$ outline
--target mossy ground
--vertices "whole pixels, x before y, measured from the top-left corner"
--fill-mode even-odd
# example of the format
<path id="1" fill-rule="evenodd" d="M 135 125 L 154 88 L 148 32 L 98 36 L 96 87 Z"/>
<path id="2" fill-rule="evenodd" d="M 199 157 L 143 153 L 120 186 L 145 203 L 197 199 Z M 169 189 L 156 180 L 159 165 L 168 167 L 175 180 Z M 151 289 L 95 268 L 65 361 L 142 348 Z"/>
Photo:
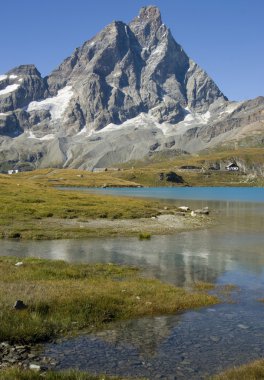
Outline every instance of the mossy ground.
<path id="1" fill-rule="evenodd" d="M 23 370 L 14 368 L 9 370 L 0 371 L 0 380 L 44 380 L 42 379 L 51 380 L 132 380 L 131 378 L 117 377 L 112 377 L 104 375 L 97 375 L 99 376 L 90 375 L 86 373 L 78 371 L 56 372 L 46 372 L 45 374 L 41 373 L 37 373 L 29 370 Z M 143 379 L 136 379 L 139 380 L 145 380 Z"/>
<path id="2" fill-rule="evenodd" d="M 251 363 L 238 367 L 228 370 L 227 371 L 215 376 L 210 379 L 213 380 L 263 380 L 264 378 L 264 360 L 258 360 Z"/>
<path id="3" fill-rule="evenodd" d="M 206 291 L 189 291 L 162 283 L 157 280 L 142 278 L 137 269 L 112 265 L 85 265 L 69 264 L 65 262 L 34 259 L 25 259 L 20 267 L 14 265 L 19 259 L 1 257 L 0 262 L 0 341 L 4 341 L 24 343 L 34 343 L 48 340 L 62 334 L 71 333 L 85 329 L 93 331 L 103 327 L 110 322 L 147 315 L 156 315 L 173 313 L 194 308 L 219 303 L 217 296 L 208 295 Z M 14 310 L 13 305 L 18 298 L 29 307 L 23 311 Z"/>

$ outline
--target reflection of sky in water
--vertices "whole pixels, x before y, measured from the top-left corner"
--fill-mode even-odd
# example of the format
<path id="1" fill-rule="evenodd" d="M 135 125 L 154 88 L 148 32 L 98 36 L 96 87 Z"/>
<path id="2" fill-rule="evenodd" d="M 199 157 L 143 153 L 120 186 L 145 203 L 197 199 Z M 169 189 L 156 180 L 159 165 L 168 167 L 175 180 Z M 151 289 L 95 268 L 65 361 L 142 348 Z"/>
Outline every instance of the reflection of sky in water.
<path id="1" fill-rule="evenodd" d="M 264 254 L 263 248 L 264 244 L 264 203 L 227 202 L 219 201 L 206 202 L 202 201 L 189 201 L 188 205 L 193 208 L 200 207 L 207 205 L 213 210 L 213 216 L 220 221 L 219 225 L 206 230 L 185 232 L 174 235 L 164 236 L 153 236 L 150 241 L 140 241 L 136 238 L 106 238 L 82 240 L 35 241 L 2 241 L 0 251 L 1 255 L 33 256 L 82 262 L 112 262 L 120 264 L 134 265 L 144 268 L 146 274 L 178 285 L 187 286 L 197 280 L 210 281 L 221 281 L 236 282 L 241 286 L 252 287 L 252 280 L 254 276 L 254 283 L 262 284 L 263 278 Z"/>

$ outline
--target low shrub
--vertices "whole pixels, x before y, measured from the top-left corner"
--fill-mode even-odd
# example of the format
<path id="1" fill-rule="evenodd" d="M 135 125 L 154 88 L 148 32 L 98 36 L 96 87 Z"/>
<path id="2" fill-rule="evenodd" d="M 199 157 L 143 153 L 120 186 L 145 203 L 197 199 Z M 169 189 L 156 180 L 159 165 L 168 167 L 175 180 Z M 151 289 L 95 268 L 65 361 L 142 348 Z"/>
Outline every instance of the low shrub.
<path id="1" fill-rule="evenodd" d="M 139 239 L 142 240 L 150 240 L 151 238 L 151 234 L 149 233 L 140 233 L 139 235 Z"/>

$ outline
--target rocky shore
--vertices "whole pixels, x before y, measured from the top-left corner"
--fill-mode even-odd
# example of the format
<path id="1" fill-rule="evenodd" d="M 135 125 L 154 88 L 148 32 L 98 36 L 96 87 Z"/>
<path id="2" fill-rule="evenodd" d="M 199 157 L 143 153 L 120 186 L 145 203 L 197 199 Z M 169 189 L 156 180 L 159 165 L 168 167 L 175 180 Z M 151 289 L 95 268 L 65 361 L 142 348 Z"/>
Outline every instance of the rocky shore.
<path id="1" fill-rule="evenodd" d="M 83 229 L 88 229 L 91 231 L 101 232 L 105 231 L 106 235 L 117 234 L 120 236 L 137 235 L 143 231 L 155 235 L 166 234 L 170 234 L 179 232 L 207 227 L 214 223 L 214 219 L 208 216 L 210 211 L 207 207 L 203 209 L 193 210 L 186 206 L 178 207 L 169 210 L 166 206 L 157 216 L 149 218 L 125 219 L 91 219 L 80 221 L 73 219 L 58 219 L 48 220 L 47 222 L 56 224 L 64 228 L 73 227 Z"/>
<path id="2" fill-rule="evenodd" d="M 29 369 L 37 371 L 43 371 L 48 369 L 57 365 L 58 363 L 54 358 L 42 357 L 40 355 L 40 346 L 24 345 L 12 345 L 7 342 L 2 342 L 0 345 L 0 370 L 8 368 L 15 366 L 21 367 L 23 369 Z"/>

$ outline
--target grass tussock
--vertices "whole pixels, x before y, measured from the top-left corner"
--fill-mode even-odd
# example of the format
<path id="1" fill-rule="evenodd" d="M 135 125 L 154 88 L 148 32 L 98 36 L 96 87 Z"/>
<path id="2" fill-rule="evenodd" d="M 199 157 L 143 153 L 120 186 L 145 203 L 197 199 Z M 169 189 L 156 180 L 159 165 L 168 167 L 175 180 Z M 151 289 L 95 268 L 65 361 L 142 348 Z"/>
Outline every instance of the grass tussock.
<path id="1" fill-rule="evenodd" d="M 209 292 L 209 294 L 213 294 L 217 296 L 223 302 L 231 304 L 235 303 L 236 301 L 234 300 L 233 293 L 241 290 L 236 285 L 230 284 L 214 284 L 202 281 L 196 281 L 192 287 L 193 290 L 198 292 Z"/>
<path id="2" fill-rule="evenodd" d="M 263 380 L 264 378 L 264 360 L 258 360 L 251 363 L 245 365 L 228 370 L 227 371 L 220 374 L 212 377 L 211 380 Z"/>
<path id="3" fill-rule="evenodd" d="M 207 291 L 214 290 L 216 286 L 213 284 L 206 282 L 201 281 L 197 281 L 197 283 L 196 281 L 193 288 L 198 291 Z"/>
<path id="4" fill-rule="evenodd" d="M 139 240 L 150 240 L 151 238 L 151 234 L 149 233 L 145 233 L 143 232 L 139 234 Z"/>
<path id="5" fill-rule="evenodd" d="M 223 294 L 229 294 L 235 291 L 237 291 L 239 290 L 238 286 L 237 286 L 233 284 L 214 284 L 202 281 L 197 281 L 196 283 L 195 281 L 193 288 L 198 291 L 204 291 L 202 290 L 208 291 L 213 290 L 217 290 L 218 293 Z"/>
<path id="6" fill-rule="evenodd" d="M 167 314 L 194 308 L 219 303 L 218 298 L 205 292 L 191 292 L 162 283 L 157 280 L 141 278 L 137 269 L 112 265 L 74 265 L 59 261 L 53 261 L 34 259 L 25 259 L 22 266 L 16 267 L 17 258 L 0 258 L 0 341 L 27 343 L 34 343 L 48 340 L 60 335 L 84 329 L 91 331 L 102 328 L 107 324 L 114 321 L 147 315 Z M 24 310 L 18 311 L 13 309 L 14 302 L 20 298 L 28 307 Z"/>
<path id="7" fill-rule="evenodd" d="M 44 374 L 46 375 L 28 370 L 24 370 L 16 368 L 9 369 L 0 371 L 0 380 L 40 380 L 44 379 L 49 380 L 125 380 L 124 377 L 112 377 L 104 375 L 91 375 L 87 373 L 74 370 L 69 371 L 65 372 L 55 372 L 49 371 Z M 126 378 L 126 380 L 133 380 L 130 378 Z M 143 380 L 145 379 L 140 379 Z"/>

